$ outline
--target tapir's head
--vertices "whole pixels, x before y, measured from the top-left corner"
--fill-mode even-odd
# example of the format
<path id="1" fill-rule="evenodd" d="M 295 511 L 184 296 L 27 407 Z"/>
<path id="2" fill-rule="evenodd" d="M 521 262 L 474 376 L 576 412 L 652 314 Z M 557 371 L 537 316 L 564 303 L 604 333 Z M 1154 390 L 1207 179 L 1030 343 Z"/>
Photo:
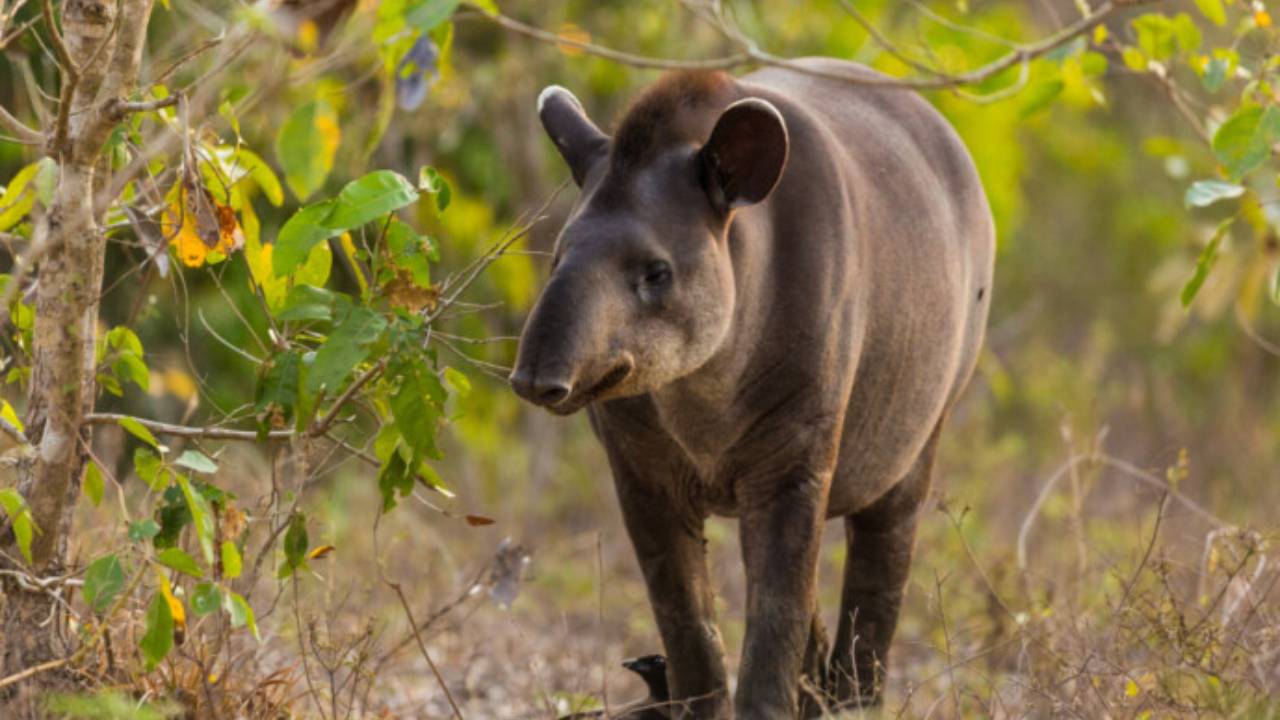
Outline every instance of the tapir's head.
<path id="1" fill-rule="evenodd" d="M 729 334 L 735 303 L 735 283 L 726 234 L 734 209 L 764 201 L 780 178 L 788 153 L 788 136 L 782 115 L 766 100 L 747 96 L 728 75 L 701 73 L 669 75 L 634 102 L 611 138 L 592 123 L 575 97 L 562 87 L 550 86 L 538 98 L 538 113 L 545 128 L 582 191 L 556 244 L 550 278 L 526 323 L 511 384 L 521 397 L 561 414 L 571 413 L 593 401 L 649 393 L 698 369 L 714 355 Z"/>

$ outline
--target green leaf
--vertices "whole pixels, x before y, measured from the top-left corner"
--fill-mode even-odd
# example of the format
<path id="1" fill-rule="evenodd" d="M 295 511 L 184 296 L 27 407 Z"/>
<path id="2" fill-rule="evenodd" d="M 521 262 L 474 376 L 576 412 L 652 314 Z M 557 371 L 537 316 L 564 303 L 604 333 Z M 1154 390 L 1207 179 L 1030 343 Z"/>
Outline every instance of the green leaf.
<path id="1" fill-rule="evenodd" d="M 446 367 L 444 371 L 444 376 L 445 380 L 458 396 L 460 398 L 465 398 L 471 393 L 471 385 L 469 379 L 460 371 L 451 367 Z"/>
<path id="2" fill-rule="evenodd" d="M 134 467 L 137 474 L 151 489 L 158 492 L 163 490 L 168 484 L 168 474 L 164 469 L 161 458 L 147 448 L 138 448 L 134 454 Z"/>
<path id="3" fill-rule="evenodd" d="M 91 563 L 85 571 L 84 582 L 82 590 L 86 604 L 97 614 L 106 611 L 117 595 L 123 590 L 126 580 L 125 574 L 118 557 L 114 554 L 108 554 Z"/>
<path id="4" fill-rule="evenodd" d="M 148 518 L 143 520 L 133 522 L 129 525 L 128 536 L 131 541 L 138 542 L 148 540 L 156 536 L 160 531 L 160 526 L 154 519 Z"/>
<path id="5" fill-rule="evenodd" d="M 187 477 L 179 473 L 176 478 L 191 515 L 192 522 L 206 563 L 211 565 L 214 561 L 213 548 L 213 519 L 206 502 L 203 496 L 193 490 Z"/>
<path id="6" fill-rule="evenodd" d="M 126 431 L 155 448 L 159 448 L 159 443 L 152 432 L 135 419 L 128 417 L 121 417 L 119 423 Z"/>
<path id="7" fill-rule="evenodd" d="M 36 199 L 47 205 L 51 199 L 49 190 L 57 173 L 58 165 L 52 158 L 46 157 L 22 168 L 10 181 L 4 194 L 0 198 L 0 231 L 6 231 L 18 224 L 33 209 Z"/>
<path id="8" fill-rule="evenodd" d="M 1216 25 L 1221 26 L 1225 25 L 1227 19 L 1225 9 L 1221 0 L 1195 0 L 1196 5 L 1200 11 L 1205 17 Z"/>
<path id="9" fill-rule="evenodd" d="M 323 223 L 326 227 L 341 231 L 358 227 L 408 205 L 418 199 L 418 192 L 410 182 L 398 173 L 388 170 L 377 170 L 347 184 L 335 199 L 335 203 Z"/>
<path id="10" fill-rule="evenodd" d="M 237 593 L 228 591 L 223 597 L 223 607 L 230 617 L 233 627 L 247 626 L 255 638 L 261 640 L 256 623 L 254 612 L 245 599 Z"/>
<path id="11" fill-rule="evenodd" d="M 217 472 L 217 465 L 211 458 L 196 450 L 186 450 L 174 462 L 175 465 L 186 468 L 194 472 L 208 474 L 212 474 Z"/>
<path id="12" fill-rule="evenodd" d="M 282 311 L 277 315 L 277 319 L 283 321 L 329 321 L 332 317 L 332 309 L 335 297 L 334 293 L 324 289 L 307 284 L 300 284 L 292 288 L 287 297 Z"/>
<path id="13" fill-rule="evenodd" d="M 204 574 L 195 560 L 189 554 L 177 547 L 169 547 L 160 552 L 157 557 L 158 562 L 177 571 L 196 578 L 202 578 Z"/>
<path id="14" fill-rule="evenodd" d="M 1225 81 L 1228 68 L 1230 64 L 1229 60 L 1219 57 L 1211 58 L 1205 67 L 1202 82 L 1206 90 L 1212 93 L 1216 93 L 1221 88 Z"/>
<path id="15" fill-rule="evenodd" d="M 1189 307 L 1205 281 L 1217 258 L 1221 242 L 1227 234 L 1235 220 L 1234 216 L 1220 223 L 1211 239 L 1199 256 L 1193 276 L 1185 285 L 1180 296 L 1181 302 L 1184 308 Z"/>
<path id="16" fill-rule="evenodd" d="M 115 375 L 130 380 L 145 392 L 149 389 L 150 372 L 141 357 L 129 352 L 124 352 L 119 355 L 112 364 L 112 370 Z"/>
<path id="17" fill-rule="evenodd" d="M 425 289 L 431 286 L 428 255 L 429 247 L 427 238 L 419 235 L 411 226 L 397 220 L 393 219 L 387 230 L 386 241 L 391 260 L 396 266 L 409 272 L 415 285 Z"/>
<path id="18" fill-rule="evenodd" d="M 409 0 L 406 6 L 404 20 L 407 26 L 424 32 L 432 30 L 449 18 L 460 3 L 460 0 Z"/>
<path id="19" fill-rule="evenodd" d="M 449 184 L 434 167 L 424 166 L 420 169 L 418 186 L 420 190 L 430 193 L 436 197 L 437 208 L 441 213 L 449 206 L 451 199 L 451 188 Z"/>
<path id="20" fill-rule="evenodd" d="M 172 614 L 168 603 L 159 591 L 153 595 L 146 615 L 145 632 L 139 644 L 148 670 L 154 669 L 165 657 L 172 647 L 174 626 Z"/>
<path id="21" fill-rule="evenodd" d="M 1239 197 L 1245 192 L 1245 188 L 1239 184 L 1210 180 L 1203 180 L 1194 182 L 1188 189 L 1185 196 L 1185 203 L 1187 207 L 1205 207 L 1225 199 L 1231 199 Z"/>
<path id="22" fill-rule="evenodd" d="M 305 515 L 299 512 L 292 516 L 284 538 L 283 548 L 286 556 L 285 563 L 281 566 L 278 578 L 287 577 L 305 562 L 309 541 L 305 521 Z"/>
<path id="23" fill-rule="evenodd" d="M 1252 106 L 1240 110 L 1220 126 L 1214 135 L 1212 143 L 1214 152 L 1232 179 L 1237 179 L 1260 166 L 1270 157 L 1272 143 L 1280 137 L 1280 111 L 1273 107 Z"/>
<path id="24" fill-rule="evenodd" d="M 1026 118 L 1050 106 L 1055 99 L 1061 94 L 1065 86 L 1062 80 L 1055 78 L 1040 82 L 1031 86 L 1024 95 L 1020 113 L 1021 117 Z"/>
<path id="25" fill-rule="evenodd" d="M 105 485 L 101 470 L 95 462 L 91 460 L 86 465 L 85 473 L 82 486 L 84 492 L 94 506 L 100 506 L 104 495 Z"/>
<path id="26" fill-rule="evenodd" d="M 256 393 L 255 408 L 257 412 L 264 414 L 278 408 L 286 423 L 291 419 L 297 402 L 300 384 L 301 356 L 297 351 L 287 351 L 276 356 L 267 364 L 266 371 L 259 380 Z"/>
<path id="27" fill-rule="evenodd" d="M 221 590 L 214 583 L 203 582 L 196 585 L 193 590 L 191 598 L 191 608 L 198 615 L 206 615 L 216 611 L 220 606 L 222 602 Z"/>
<path id="28" fill-rule="evenodd" d="M 299 200 L 304 201 L 322 187 L 332 168 L 340 138 L 340 132 L 336 113 L 328 103 L 321 99 L 303 105 L 295 110 L 281 127 L 276 139 L 276 155 L 285 174 L 286 184 Z"/>
<path id="29" fill-rule="evenodd" d="M 394 508 L 397 502 L 396 496 L 406 497 L 412 492 L 414 484 L 414 478 L 412 470 L 404 461 L 399 452 L 393 452 L 381 468 L 378 479 L 379 487 L 383 500 L 383 512 L 387 512 Z"/>
<path id="30" fill-rule="evenodd" d="M 275 173 L 265 161 L 255 153 L 241 145 L 237 150 L 235 157 L 235 162 L 237 166 L 247 173 L 271 204 L 278 207 L 283 203 L 283 191 L 278 178 Z"/>
<path id="31" fill-rule="evenodd" d="M 10 488 L 0 488 L 0 506 L 9 518 L 14 535 L 20 551 L 28 563 L 32 563 L 31 545 L 36 527 L 29 508 L 25 500 L 17 490 Z"/>
<path id="32" fill-rule="evenodd" d="M 1138 47 L 1145 57 L 1159 61 L 1167 60 L 1173 56 L 1177 50 L 1178 36 L 1175 22 L 1163 14 L 1157 13 L 1149 13 L 1132 20 L 1132 26 L 1136 34 Z"/>
<path id="33" fill-rule="evenodd" d="M 1202 35 L 1197 25 L 1187 13 L 1179 13 L 1174 20 L 1174 27 L 1178 48 L 1183 53 L 1192 53 L 1199 49 L 1202 43 Z"/>
<path id="34" fill-rule="evenodd" d="M 233 542 L 228 540 L 223 542 L 220 549 L 223 568 L 223 576 L 228 579 L 234 579 L 239 577 L 242 571 L 242 558 L 238 548 Z"/>
<path id="35" fill-rule="evenodd" d="M 335 201 L 329 200 L 319 203 L 303 207 L 290 218 L 281 229 L 276 239 L 272 253 L 272 272 L 277 277 L 285 277 L 293 273 L 297 267 L 303 263 L 316 245 L 343 232 L 328 227 L 323 224 L 324 219 L 330 214 Z"/>
<path id="36" fill-rule="evenodd" d="M 369 346 L 379 337 L 386 326 L 386 318 L 366 307 L 358 306 L 351 309 L 347 315 L 317 352 L 307 378 L 307 391 L 313 395 L 323 387 L 334 393 L 343 385 L 343 381 L 359 363 L 363 361 L 369 352 Z"/>

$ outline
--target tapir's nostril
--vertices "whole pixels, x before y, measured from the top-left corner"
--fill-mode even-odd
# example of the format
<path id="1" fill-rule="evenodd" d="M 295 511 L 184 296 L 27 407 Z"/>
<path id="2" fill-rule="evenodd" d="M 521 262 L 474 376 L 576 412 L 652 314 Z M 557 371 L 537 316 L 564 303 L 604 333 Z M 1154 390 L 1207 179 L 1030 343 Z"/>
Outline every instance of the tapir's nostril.
<path id="1" fill-rule="evenodd" d="M 534 401 L 540 404 L 549 407 L 555 406 L 565 399 L 570 394 L 571 388 L 565 383 L 557 381 L 552 381 L 548 382 L 537 382 L 534 389 L 535 395 Z"/>

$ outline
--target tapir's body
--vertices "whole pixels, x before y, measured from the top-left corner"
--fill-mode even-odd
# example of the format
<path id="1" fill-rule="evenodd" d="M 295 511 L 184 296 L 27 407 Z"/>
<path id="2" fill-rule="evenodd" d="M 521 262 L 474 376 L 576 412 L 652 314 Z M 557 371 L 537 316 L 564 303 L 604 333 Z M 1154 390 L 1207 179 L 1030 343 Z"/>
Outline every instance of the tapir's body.
<path id="1" fill-rule="evenodd" d="M 914 94 L 772 68 L 740 78 L 667 79 L 634 106 L 605 150 L 578 162 L 555 115 L 543 117 L 584 190 L 561 239 L 554 277 L 527 326 L 513 383 L 536 402 L 547 397 L 542 380 L 554 376 L 557 413 L 585 405 L 609 456 L 627 527 L 640 558 L 667 653 L 672 692 L 696 716 L 727 716 L 726 678 L 704 558 L 702 523 L 710 514 L 738 517 L 748 579 L 747 628 L 736 701 L 737 717 L 790 717 L 815 705 L 796 691 L 802 671 L 836 704 L 876 700 L 910 560 L 917 511 L 927 492 L 938 429 L 975 366 L 990 300 L 994 237 L 990 213 L 973 165 L 959 138 L 935 110 Z M 829 665 L 815 608 L 816 563 L 823 520 L 845 516 L 851 542 L 839 626 Z M 636 308 L 604 278 L 605 257 L 649 251 L 671 260 L 660 294 L 638 280 Z M 820 72 L 867 76 L 871 71 L 839 61 L 805 60 L 803 66 Z M 710 227 L 710 242 L 688 229 Z M 635 330 L 598 330 L 615 323 Z M 732 103 L 751 97 L 741 112 Z"/>

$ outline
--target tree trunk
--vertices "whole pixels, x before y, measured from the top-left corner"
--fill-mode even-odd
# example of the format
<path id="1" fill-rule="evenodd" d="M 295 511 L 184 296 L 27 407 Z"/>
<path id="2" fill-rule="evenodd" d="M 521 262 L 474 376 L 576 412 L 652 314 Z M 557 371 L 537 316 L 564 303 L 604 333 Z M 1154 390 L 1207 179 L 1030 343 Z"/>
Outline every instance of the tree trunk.
<path id="1" fill-rule="evenodd" d="M 67 561 L 68 536 L 89 438 L 83 417 L 94 407 L 95 336 L 107 238 L 99 225 L 103 211 L 95 207 L 95 189 L 102 186 L 106 164 L 100 162 L 105 143 L 120 118 L 118 104 L 134 87 L 153 0 L 64 0 L 61 39 L 67 53 L 56 52 L 62 66 L 62 87 L 60 122 L 45 129 L 49 154 L 59 162 L 58 184 L 52 204 L 38 224 L 32 246 L 45 248 L 39 259 L 32 370 L 26 422 L 35 457 L 19 467 L 18 488 L 28 502 L 38 531 L 33 542 L 31 567 L 13 567 L 8 558 L 20 557 L 9 536 L 5 538 L 0 564 L 41 578 L 61 574 Z M 51 592 L 25 590 L 9 575 L 0 582 L 0 678 L 66 655 L 70 644 L 60 606 Z M 54 679 L 46 674 L 29 681 L 46 683 Z"/>

